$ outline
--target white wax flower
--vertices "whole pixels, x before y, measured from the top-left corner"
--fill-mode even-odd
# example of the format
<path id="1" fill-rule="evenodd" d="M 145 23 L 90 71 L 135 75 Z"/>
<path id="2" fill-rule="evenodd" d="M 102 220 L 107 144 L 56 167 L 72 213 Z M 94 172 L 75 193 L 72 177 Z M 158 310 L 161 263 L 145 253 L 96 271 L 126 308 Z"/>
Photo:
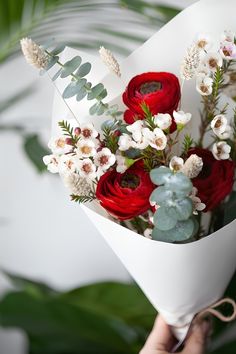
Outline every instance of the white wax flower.
<path id="1" fill-rule="evenodd" d="M 131 137 L 132 136 L 128 136 L 130 135 L 123 133 L 125 134 L 122 134 L 119 138 L 118 143 L 120 152 L 121 151 L 125 151 L 131 148 L 132 147 L 134 147 L 134 142 Z"/>
<path id="2" fill-rule="evenodd" d="M 203 50 L 206 51 L 210 49 L 212 47 L 213 43 L 212 39 L 209 34 L 205 33 L 198 33 L 195 40 L 195 44 L 199 50 Z"/>
<path id="3" fill-rule="evenodd" d="M 69 172 L 67 171 L 74 172 L 75 172 L 76 168 L 75 157 L 74 155 L 69 154 L 67 155 L 62 155 L 60 158 L 59 169 L 60 173 Z"/>
<path id="4" fill-rule="evenodd" d="M 48 147 L 50 148 L 53 153 L 54 154 L 58 154 L 58 155 L 67 153 L 71 151 L 72 147 L 71 145 L 67 144 L 67 138 L 63 136 L 59 137 L 51 137 L 48 143 Z"/>
<path id="5" fill-rule="evenodd" d="M 80 139 L 77 144 L 76 154 L 78 158 L 85 157 L 91 157 L 95 155 L 96 153 L 95 144 L 92 140 L 86 139 Z"/>
<path id="6" fill-rule="evenodd" d="M 126 128 L 131 134 L 132 132 L 132 136 L 135 141 L 138 142 L 142 140 L 142 133 L 143 121 L 139 120 L 136 121 L 132 124 L 126 127 L 128 128 Z"/>
<path id="7" fill-rule="evenodd" d="M 215 116 L 211 122 L 211 127 L 214 133 L 218 136 L 220 134 L 224 133 L 225 129 L 226 131 L 227 123 L 227 118 L 222 114 Z"/>
<path id="8" fill-rule="evenodd" d="M 213 79 L 209 77 L 198 77 L 196 83 L 196 88 L 199 93 L 203 96 L 207 96 L 211 94 L 212 93 L 212 89 Z"/>
<path id="9" fill-rule="evenodd" d="M 221 36 L 221 42 L 223 43 L 227 42 L 232 43 L 234 43 L 235 33 L 233 31 L 229 30 L 225 30 Z"/>
<path id="10" fill-rule="evenodd" d="M 117 154 L 116 157 L 117 166 L 116 167 L 116 171 L 119 173 L 124 173 L 128 168 L 127 164 L 126 163 L 126 158 L 123 156 L 119 154 Z"/>
<path id="11" fill-rule="evenodd" d="M 149 138 L 150 139 L 149 142 L 150 146 L 151 146 L 157 150 L 164 150 L 167 144 L 167 138 L 166 136 L 160 128 L 155 128 L 153 132 L 151 132 L 151 134 Z"/>
<path id="12" fill-rule="evenodd" d="M 170 161 L 169 165 L 170 169 L 176 172 L 181 170 L 184 164 L 184 160 L 181 158 L 177 156 L 173 156 Z"/>
<path id="13" fill-rule="evenodd" d="M 198 191 L 196 187 L 193 187 L 191 195 L 189 196 L 191 199 L 193 203 L 193 213 L 194 215 L 198 215 L 198 211 L 203 211 L 205 209 L 206 205 L 203 203 L 202 203 L 200 198 L 198 197 L 197 196 Z"/>
<path id="14" fill-rule="evenodd" d="M 222 56 L 218 53 L 209 53 L 204 57 L 204 61 L 203 61 L 207 68 L 212 71 L 215 72 L 217 69 L 218 68 L 222 67 L 223 63 Z"/>
<path id="15" fill-rule="evenodd" d="M 214 154 L 215 159 L 220 160 L 225 160 L 229 159 L 230 155 L 231 147 L 225 141 L 221 141 L 221 142 L 214 143 L 212 150 L 213 156 Z"/>
<path id="16" fill-rule="evenodd" d="M 77 166 L 79 174 L 82 178 L 85 178 L 89 180 L 94 180 L 97 176 L 96 171 L 96 167 L 92 161 L 88 158 L 86 158 L 82 160 L 77 160 Z"/>
<path id="17" fill-rule="evenodd" d="M 185 125 L 191 120 L 192 114 L 190 113 L 186 113 L 183 111 L 178 111 L 178 112 L 174 110 L 173 115 L 174 119 L 176 123 L 176 124 Z"/>
<path id="18" fill-rule="evenodd" d="M 108 169 L 115 163 L 116 159 L 115 155 L 107 148 L 104 148 L 96 154 L 94 158 L 94 162 L 97 167 L 101 170 L 104 171 Z"/>
<path id="19" fill-rule="evenodd" d="M 223 59 L 227 60 L 227 61 L 236 59 L 236 45 L 234 43 L 230 43 L 226 42 L 222 44 L 220 49 L 220 53 L 223 58 Z"/>
<path id="20" fill-rule="evenodd" d="M 165 114 L 160 113 L 154 116 L 154 122 L 160 129 L 165 130 L 169 128 L 170 127 L 172 123 L 172 119 L 170 115 L 170 114 L 167 113 Z"/>
<path id="21" fill-rule="evenodd" d="M 81 131 L 80 134 L 84 139 L 89 139 L 96 138 L 98 135 L 98 133 L 95 129 L 93 124 L 91 123 L 87 123 L 87 124 L 85 123 L 80 126 Z"/>
<path id="22" fill-rule="evenodd" d="M 223 140 L 231 138 L 232 134 L 232 130 L 231 126 L 227 125 L 225 128 L 224 132 L 216 134 L 218 137 L 219 138 Z"/>
<path id="23" fill-rule="evenodd" d="M 52 173 L 58 173 L 59 171 L 59 157 L 55 155 L 51 154 L 52 155 L 47 155 L 43 157 L 43 161 L 44 163 L 47 167 L 48 171 L 50 171 Z"/>

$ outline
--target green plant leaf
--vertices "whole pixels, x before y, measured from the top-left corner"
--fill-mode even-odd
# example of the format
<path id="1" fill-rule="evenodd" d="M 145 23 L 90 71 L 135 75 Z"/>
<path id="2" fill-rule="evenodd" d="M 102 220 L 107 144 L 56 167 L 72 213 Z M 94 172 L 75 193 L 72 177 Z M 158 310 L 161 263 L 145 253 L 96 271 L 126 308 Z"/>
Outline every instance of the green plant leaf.
<path id="1" fill-rule="evenodd" d="M 151 170 L 150 175 L 150 177 L 153 183 L 157 185 L 162 185 L 166 183 L 172 175 L 172 173 L 170 169 L 166 167 L 162 166 L 163 167 L 154 168 L 156 169 Z"/>
<path id="2" fill-rule="evenodd" d="M 47 71 L 51 69 L 57 62 L 59 59 L 59 58 L 60 57 L 56 56 L 52 58 L 51 58 L 48 63 L 45 69 Z"/>
<path id="3" fill-rule="evenodd" d="M 58 45 L 57 44 L 56 48 L 51 51 L 51 54 L 56 55 L 60 54 L 63 50 L 64 52 L 65 46 L 66 48 L 65 44 L 62 44 L 62 43 Z"/>
<path id="4" fill-rule="evenodd" d="M 80 56 L 75 56 L 75 57 L 65 63 L 63 68 L 62 69 L 61 78 L 64 78 L 68 76 L 74 72 L 80 65 L 82 60 Z"/>
<path id="5" fill-rule="evenodd" d="M 189 219 L 185 221 L 178 221 L 175 226 L 171 229 L 167 230 L 161 230 L 159 229 L 159 225 L 154 228 L 152 235 L 153 239 L 160 241 L 173 243 L 171 242 L 185 242 L 192 237 L 194 230 L 194 223 L 192 219 Z"/>
<path id="6" fill-rule="evenodd" d="M 86 85 L 87 81 L 86 79 L 82 79 L 78 81 L 72 81 L 65 89 L 62 96 L 63 96 L 64 100 L 65 99 L 75 96 L 75 95 L 80 93 L 81 89 Z"/>
<path id="7" fill-rule="evenodd" d="M 91 64 L 89 62 L 85 62 L 87 63 L 82 64 L 76 73 L 76 76 L 79 76 L 81 78 L 85 76 L 90 72 L 91 68 Z"/>
<path id="8" fill-rule="evenodd" d="M 82 101 L 81 100 L 86 97 L 87 93 L 86 89 L 83 87 L 82 87 L 78 93 L 76 97 L 77 102 L 78 101 Z"/>
<path id="9" fill-rule="evenodd" d="M 41 143 L 37 134 L 33 134 L 25 136 L 23 145 L 25 153 L 29 159 L 33 164 L 39 173 L 46 171 L 46 167 L 42 160 L 43 156 L 50 154 L 49 150 L 44 147 Z"/>
<path id="10" fill-rule="evenodd" d="M 52 81 L 54 81 L 60 76 L 62 72 L 62 68 L 60 68 L 54 75 L 52 78 Z"/>
<path id="11" fill-rule="evenodd" d="M 91 100 L 97 98 L 104 90 L 104 85 L 101 83 L 98 84 L 91 89 L 91 92 L 89 92 L 88 97 L 87 96 L 88 100 Z"/>
<path id="12" fill-rule="evenodd" d="M 152 193 L 149 200 L 153 202 L 156 202 L 159 206 L 165 205 L 168 200 L 172 199 L 173 195 L 173 191 L 168 190 L 168 189 L 163 186 L 159 186 L 161 187 L 157 187 Z"/>
<path id="13" fill-rule="evenodd" d="M 159 229 L 165 231 L 174 228 L 177 222 L 177 214 L 175 208 L 172 207 L 168 207 L 162 206 L 158 208 L 154 215 L 154 225 Z"/>
<path id="14" fill-rule="evenodd" d="M 186 198 L 178 200 L 175 203 L 175 208 L 178 216 L 178 220 L 181 221 L 186 220 L 192 215 L 193 209 L 193 204 L 191 199 L 187 197 Z"/>
<path id="15" fill-rule="evenodd" d="M 184 192 L 185 195 L 189 194 L 192 190 L 192 184 L 190 179 L 181 172 L 177 172 L 179 173 L 172 174 L 168 180 L 167 180 L 165 185 L 166 187 L 167 188 L 171 190 L 177 194 L 179 190 L 179 193 Z"/>

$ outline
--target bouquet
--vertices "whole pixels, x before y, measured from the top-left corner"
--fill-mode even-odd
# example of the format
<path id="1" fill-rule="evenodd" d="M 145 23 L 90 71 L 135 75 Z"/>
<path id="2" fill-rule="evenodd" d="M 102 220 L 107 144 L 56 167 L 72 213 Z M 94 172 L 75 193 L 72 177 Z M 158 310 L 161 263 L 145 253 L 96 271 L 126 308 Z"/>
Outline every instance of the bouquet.
<path id="1" fill-rule="evenodd" d="M 153 43 L 158 43 L 158 33 L 140 48 L 142 64 L 137 64 L 137 51 L 122 67 L 111 52 L 102 46 L 100 50 L 101 61 L 113 72 L 100 82 L 92 82 L 91 64 L 77 54 L 63 61 L 70 51 L 61 45 L 53 47 L 51 43 L 40 46 L 30 39 L 24 38 L 21 42 L 22 50 L 28 62 L 50 76 L 62 96 L 64 105 L 70 113 L 70 120 L 63 119 L 58 122 L 60 134 L 50 139 L 49 144 L 52 154 L 44 157 L 44 162 L 51 173 L 59 173 L 73 201 L 82 204 L 85 211 L 157 309 L 164 315 L 168 323 L 173 326 L 178 337 L 183 338 L 193 318 L 198 312 L 211 305 L 221 297 L 235 270 L 235 213 L 232 209 L 235 202 L 236 121 L 236 39 L 234 28 L 222 30 L 217 36 L 196 32 L 186 48 L 178 49 L 183 56 L 177 65 L 179 70 L 174 72 L 158 65 L 158 71 L 149 58 L 154 49 Z M 132 64 L 132 59 L 135 66 L 145 68 L 132 76 L 127 71 L 128 64 Z M 190 82 L 194 91 L 194 106 L 188 106 Z M 89 107 L 89 114 L 81 118 L 78 109 L 82 107 Z M 146 49 L 147 59 L 146 70 L 143 58 Z M 222 4 L 217 1 L 217 8 L 220 14 Z M 199 10 L 205 6 L 200 1 Z M 175 21 L 181 21 L 182 13 Z"/>

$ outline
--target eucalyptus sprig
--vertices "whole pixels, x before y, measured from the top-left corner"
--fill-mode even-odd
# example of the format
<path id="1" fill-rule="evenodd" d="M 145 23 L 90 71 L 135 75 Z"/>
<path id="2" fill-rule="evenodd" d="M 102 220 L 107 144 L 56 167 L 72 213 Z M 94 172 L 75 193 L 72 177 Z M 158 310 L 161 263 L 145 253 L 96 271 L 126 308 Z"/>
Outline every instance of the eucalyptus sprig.
<path id="1" fill-rule="evenodd" d="M 189 196 L 193 187 L 190 179 L 180 172 L 176 173 L 172 172 L 169 168 L 165 167 L 154 168 L 150 173 L 151 181 L 158 186 L 152 193 L 150 197 L 150 201 L 156 203 L 158 207 L 154 215 L 154 228 L 152 234 L 153 239 L 166 242 L 181 242 L 189 240 L 196 234 L 198 227 L 197 221 L 193 218 L 193 202 Z"/>

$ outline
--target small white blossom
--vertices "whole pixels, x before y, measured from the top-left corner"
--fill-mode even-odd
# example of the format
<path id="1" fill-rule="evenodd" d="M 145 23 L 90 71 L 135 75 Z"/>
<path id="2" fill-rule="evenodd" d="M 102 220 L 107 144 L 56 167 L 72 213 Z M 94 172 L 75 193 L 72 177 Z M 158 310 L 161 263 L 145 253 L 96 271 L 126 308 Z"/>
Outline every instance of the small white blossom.
<path id="1" fill-rule="evenodd" d="M 68 188 L 70 193 L 73 194 L 80 196 L 84 196 L 89 195 L 91 191 L 91 187 L 87 180 L 87 179 L 81 177 L 76 173 L 66 173 L 62 175 L 62 179 L 66 188 Z"/>
<path id="2" fill-rule="evenodd" d="M 52 154 L 51 155 L 47 155 L 43 157 L 43 161 L 45 165 L 46 165 L 48 170 L 52 173 L 58 173 L 59 171 L 59 157 Z"/>
<path id="3" fill-rule="evenodd" d="M 133 147 L 134 147 L 134 142 L 131 137 L 127 134 L 122 134 L 119 138 L 118 143 L 120 152 L 121 151 L 125 151 Z"/>
<path id="4" fill-rule="evenodd" d="M 196 45 L 195 42 L 191 47 L 187 49 L 187 51 L 186 55 L 183 60 L 181 67 L 180 73 L 182 78 L 186 80 L 190 80 L 191 79 L 195 76 L 196 72 L 197 69 L 200 63 L 200 53 L 199 49 Z"/>
<path id="5" fill-rule="evenodd" d="M 96 138 L 98 136 L 98 132 L 95 129 L 93 124 L 91 123 L 87 123 L 89 124 L 85 124 L 81 125 L 80 130 L 81 130 L 80 135 L 85 139 L 89 139 Z"/>
<path id="6" fill-rule="evenodd" d="M 198 191 L 196 187 L 193 187 L 191 195 L 189 196 L 191 199 L 193 203 L 193 213 L 194 215 L 198 215 L 198 211 L 202 211 L 204 210 L 206 206 L 205 204 L 201 202 L 200 198 L 198 197 L 197 196 Z"/>
<path id="7" fill-rule="evenodd" d="M 145 229 L 144 233 L 144 237 L 149 238 L 147 239 L 152 239 L 152 229 L 150 228 L 146 228 L 148 229 Z"/>
<path id="8" fill-rule="evenodd" d="M 105 65 L 114 73 L 119 77 L 121 76 L 120 67 L 118 62 L 115 58 L 111 51 L 109 50 L 108 50 L 102 46 L 99 51 L 100 56 Z"/>
<path id="9" fill-rule="evenodd" d="M 222 114 L 215 116 L 213 120 L 211 122 L 211 127 L 214 133 L 218 136 L 220 134 L 224 133 L 225 129 L 226 131 L 227 123 L 227 118 Z"/>
<path id="10" fill-rule="evenodd" d="M 221 142 L 214 143 L 212 150 L 213 156 L 214 154 L 215 159 L 220 160 L 225 160 L 229 159 L 230 155 L 231 147 L 225 141 L 221 141 Z"/>
<path id="11" fill-rule="evenodd" d="M 85 178 L 89 180 L 94 180 L 97 176 L 96 171 L 96 167 L 92 161 L 88 158 L 85 158 L 85 159 L 77 161 L 77 166 L 79 174 L 82 178 Z"/>
<path id="12" fill-rule="evenodd" d="M 228 60 L 236 59 L 236 45 L 233 43 L 227 43 L 227 42 L 223 44 L 222 45 L 220 49 L 220 53 L 223 58 L 223 59 Z"/>
<path id="13" fill-rule="evenodd" d="M 92 140 L 86 139 L 80 139 L 77 144 L 77 146 L 76 153 L 77 157 L 91 157 L 95 155 L 96 153 L 95 144 Z"/>
<path id="14" fill-rule="evenodd" d="M 171 114 L 164 114 L 160 113 L 154 116 L 154 122 L 160 129 L 164 130 L 168 129 L 171 125 L 172 123 L 172 119 L 170 115 Z"/>
<path id="15" fill-rule="evenodd" d="M 218 53 L 208 53 L 204 58 L 204 63 L 208 69 L 214 72 L 219 68 L 222 67 L 223 63 L 222 56 Z"/>
<path id="16" fill-rule="evenodd" d="M 102 171 L 104 171 L 108 169 L 115 163 L 116 159 L 115 155 L 107 148 L 104 148 L 96 154 L 94 158 L 94 162 L 97 167 Z"/>
<path id="17" fill-rule="evenodd" d="M 224 132 L 220 133 L 217 134 L 218 138 L 222 139 L 223 140 L 231 138 L 232 134 L 232 130 L 231 126 L 227 125 L 225 128 Z"/>
<path id="18" fill-rule="evenodd" d="M 222 35 L 221 38 L 222 43 L 226 42 L 233 43 L 234 43 L 235 34 L 234 32 L 229 30 L 225 30 Z"/>
<path id="19" fill-rule="evenodd" d="M 49 61 L 49 57 L 41 46 L 37 45 L 32 39 L 28 38 L 22 38 L 20 42 L 22 51 L 28 64 L 29 64 L 33 66 L 38 69 L 45 69 L 47 66 Z"/>
<path id="20" fill-rule="evenodd" d="M 179 124 L 181 125 L 185 125 L 191 120 L 192 114 L 190 113 L 186 113 L 182 111 L 174 111 L 173 114 L 174 119 L 177 125 Z"/>
<path id="21" fill-rule="evenodd" d="M 213 89 L 212 88 L 213 83 L 213 79 L 209 77 L 199 77 L 197 78 L 196 87 L 197 91 L 203 96 L 207 96 L 211 94 Z"/>
<path id="22" fill-rule="evenodd" d="M 116 157 L 117 166 L 116 167 L 116 171 L 119 173 L 124 173 L 128 168 L 128 167 L 126 163 L 126 158 L 124 156 L 117 154 Z"/>
<path id="23" fill-rule="evenodd" d="M 196 74 L 197 78 L 201 78 L 208 77 L 211 75 L 211 71 L 210 70 L 207 66 L 203 65 L 200 65 L 198 69 L 197 70 Z"/>
<path id="24" fill-rule="evenodd" d="M 160 128 L 155 128 L 153 132 L 151 132 L 151 136 L 150 138 L 149 145 L 156 149 L 157 150 L 164 150 L 167 144 L 167 138 L 166 136 Z"/>
<path id="25" fill-rule="evenodd" d="M 181 170 L 184 164 L 184 160 L 181 158 L 177 156 L 173 156 L 170 161 L 169 165 L 170 169 L 176 172 Z"/>
<path id="26" fill-rule="evenodd" d="M 136 121 L 132 124 L 128 126 L 127 125 L 127 129 L 131 134 L 132 132 L 132 136 L 135 141 L 138 142 L 142 140 L 142 133 L 143 121 L 139 120 Z"/>
<path id="27" fill-rule="evenodd" d="M 212 47 L 213 43 L 212 39 L 211 38 L 208 34 L 204 33 L 199 33 L 196 38 L 195 40 L 195 44 L 199 50 L 208 50 Z"/>
<path id="28" fill-rule="evenodd" d="M 62 136 L 62 137 L 57 138 L 53 137 L 49 140 L 48 146 L 52 151 L 54 154 L 58 154 L 58 155 L 67 153 L 71 151 L 72 147 L 70 144 L 67 144 L 67 138 Z"/>
<path id="29" fill-rule="evenodd" d="M 185 162 L 183 167 L 181 171 L 182 172 L 188 177 L 191 179 L 197 177 L 201 171 L 203 167 L 203 162 L 202 158 L 195 154 L 191 154 Z"/>
<path id="30" fill-rule="evenodd" d="M 66 155 L 62 155 L 60 158 L 60 162 L 59 167 L 60 172 L 62 173 L 70 171 L 71 172 L 75 172 L 76 168 L 75 159 L 74 155 L 69 155 L 70 154 Z"/>

